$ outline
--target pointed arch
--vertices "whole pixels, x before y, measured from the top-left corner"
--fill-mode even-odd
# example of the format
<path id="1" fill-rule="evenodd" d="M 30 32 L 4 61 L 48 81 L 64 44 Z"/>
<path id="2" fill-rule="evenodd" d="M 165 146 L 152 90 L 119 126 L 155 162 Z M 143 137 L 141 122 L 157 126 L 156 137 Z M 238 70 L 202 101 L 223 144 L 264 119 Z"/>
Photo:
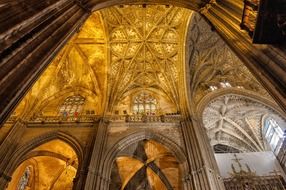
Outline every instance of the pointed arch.
<path id="1" fill-rule="evenodd" d="M 47 133 L 38 137 L 35 138 L 21 146 L 20 145 L 14 153 L 12 158 L 11 159 L 11 164 L 6 168 L 5 172 L 10 175 L 14 172 L 17 167 L 24 161 L 23 158 L 29 158 L 29 152 L 36 148 L 37 147 L 53 140 L 60 140 L 66 143 L 74 150 L 76 154 L 78 159 L 79 167 L 77 168 L 80 168 L 83 160 L 83 149 L 81 145 L 76 139 L 76 138 L 66 133 L 59 131 L 52 131 L 54 132 Z"/>
<path id="2" fill-rule="evenodd" d="M 109 176 L 110 178 L 112 167 L 109 166 L 111 166 L 121 151 L 133 144 L 143 140 L 153 140 L 161 144 L 169 149 L 171 153 L 173 153 L 178 162 L 180 166 L 179 167 L 182 173 L 182 176 L 187 176 L 189 172 L 189 167 L 188 165 L 186 156 L 184 152 L 180 147 L 179 145 L 178 145 L 170 139 L 160 134 L 156 134 L 148 131 L 140 131 L 142 132 L 137 132 L 124 137 L 118 141 L 110 148 L 105 156 L 103 166 L 102 164 L 101 170 L 103 174 L 102 178 L 109 179 Z M 104 188 L 108 189 L 108 186 Z"/>

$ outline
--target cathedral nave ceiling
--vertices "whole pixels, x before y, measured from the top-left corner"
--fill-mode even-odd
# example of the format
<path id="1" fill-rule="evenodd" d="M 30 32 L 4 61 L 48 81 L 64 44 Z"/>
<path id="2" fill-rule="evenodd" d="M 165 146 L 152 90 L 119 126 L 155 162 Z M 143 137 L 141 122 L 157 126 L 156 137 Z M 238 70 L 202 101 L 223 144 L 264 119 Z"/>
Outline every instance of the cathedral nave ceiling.
<path id="1" fill-rule="evenodd" d="M 198 126 L 204 127 L 208 135 L 211 145 L 225 145 L 242 152 L 261 151 L 270 150 L 266 145 L 261 131 L 264 125 L 265 118 L 272 117 L 285 125 L 283 118 L 271 107 L 247 97 L 241 96 L 239 92 L 247 92 L 253 95 L 259 95 L 263 98 L 273 102 L 267 92 L 221 38 L 199 14 L 186 9 L 168 5 L 141 5 L 119 5 L 93 12 L 76 34 L 70 39 L 33 86 L 19 105 L 14 114 L 26 121 L 43 125 L 49 116 L 55 119 L 59 126 L 66 121 L 82 124 L 79 117 L 92 113 L 90 118 L 99 116 L 124 115 L 121 121 L 124 129 L 129 130 L 130 124 L 127 115 L 154 116 L 161 119 L 157 122 L 167 123 L 162 115 L 178 116 L 181 122 L 181 113 L 194 116 L 201 122 Z M 113 162 L 111 178 L 115 189 L 129 190 L 135 187 L 149 189 L 181 189 L 181 177 L 180 164 L 168 149 L 152 140 L 142 140 L 129 147 L 126 151 L 135 148 L 133 152 L 121 152 Z M 76 156 L 72 155 L 60 155 L 70 159 L 51 161 L 46 163 L 57 165 L 61 168 L 57 176 L 63 179 L 39 185 L 50 186 L 57 183 L 59 188 L 70 185 L 64 183 L 65 178 L 72 179 L 75 175 L 78 163 Z M 222 94 L 208 100 L 201 115 L 196 115 L 200 105 L 206 96 L 216 94 L 219 90 Z M 49 168 L 45 164 L 45 158 L 39 156 L 36 160 L 42 168 Z M 76 99 L 78 104 L 73 112 L 66 113 L 66 108 L 71 107 Z M 49 147 L 42 146 L 32 151 L 47 151 Z M 48 172 L 42 169 L 43 173 L 55 173 L 57 168 L 51 166 L 52 170 Z M 139 107 L 144 105 L 144 112 L 134 110 L 135 106 Z M 134 122 L 145 124 L 141 118 Z M 134 125 L 135 130 L 143 130 L 138 126 Z M 149 113 L 145 113 L 146 103 L 148 107 Z M 187 127 L 193 127 L 192 123 L 188 123 Z M 168 132 L 162 128 L 162 134 Z M 172 135 L 177 137 L 172 128 Z M 186 112 L 188 107 L 191 113 Z M 191 120 L 183 120 L 184 123 Z M 61 151 L 65 153 L 71 153 L 67 151 Z M 67 120 L 68 116 L 73 119 Z"/>
<path id="2" fill-rule="evenodd" d="M 155 5 L 144 7 L 141 5 L 126 5 L 124 6 L 116 6 L 92 13 L 80 30 L 64 47 L 26 96 L 16 111 L 16 115 L 26 112 L 24 117 L 32 117 L 38 114 L 56 115 L 60 105 L 67 97 L 75 95 L 81 95 L 87 99 L 85 107 L 95 110 L 95 114 L 102 114 L 107 107 L 107 113 L 110 113 L 127 102 L 127 107 L 130 109 L 134 97 L 143 92 L 150 94 L 157 99 L 162 108 L 167 108 L 174 112 L 179 111 L 180 89 L 185 88 L 182 86 L 184 79 L 184 43 L 187 25 L 192 12 L 186 9 L 171 6 L 161 5 Z"/>
<path id="3" fill-rule="evenodd" d="M 130 6 L 118 6 L 103 10 L 102 13 L 105 19 L 106 27 L 109 38 L 110 57 L 109 82 L 109 102 L 111 107 L 119 103 L 125 97 L 137 91 L 147 91 L 152 94 L 163 97 L 177 106 L 179 105 L 179 95 L 180 83 L 183 79 L 183 75 L 184 51 L 183 46 L 186 28 L 188 19 L 192 12 L 178 7 L 160 5 L 143 7 L 142 5 L 132 5 Z"/>
<path id="4" fill-rule="evenodd" d="M 59 108 L 66 98 L 72 96 L 82 96 L 85 100 L 84 109 L 93 111 L 97 116 L 104 113 L 111 114 L 116 112 L 132 114 L 132 105 L 136 96 L 143 92 L 157 99 L 159 114 L 178 112 L 184 104 L 185 77 L 189 78 L 186 85 L 189 91 L 188 98 L 191 105 L 191 109 L 195 110 L 196 106 L 205 95 L 224 88 L 235 88 L 236 90 L 249 91 L 260 94 L 269 99 L 268 94 L 242 63 L 203 19 L 200 15 L 189 10 L 172 6 L 160 5 L 123 5 L 108 8 L 92 13 L 85 23 L 60 52 L 17 108 L 16 115 L 23 113 L 22 117 L 32 117 L 38 114 L 55 115 L 59 114 Z"/>

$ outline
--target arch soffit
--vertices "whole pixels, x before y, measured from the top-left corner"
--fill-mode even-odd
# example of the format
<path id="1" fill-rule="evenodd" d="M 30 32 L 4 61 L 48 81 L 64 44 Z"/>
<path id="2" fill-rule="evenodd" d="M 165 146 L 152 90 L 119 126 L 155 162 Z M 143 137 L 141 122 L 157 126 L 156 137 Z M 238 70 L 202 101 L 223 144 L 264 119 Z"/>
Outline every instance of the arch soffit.
<path id="1" fill-rule="evenodd" d="M 69 145 L 75 152 L 78 158 L 79 167 L 79 169 L 83 160 L 83 151 L 82 147 L 75 137 L 60 131 L 56 131 L 56 132 L 47 133 L 38 137 L 35 138 L 21 146 L 17 148 L 17 149 L 14 153 L 12 158 L 11 159 L 11 163 L 9 168 L 7 168 L 7 173 L 12 174 L 17 167 L 24 161 L 23 158 L 27 158 L 25 160 L 29 158 L 29 155 L 30 151 L 43 144 L 56 139 L 61 140 Z"/>
<path id="2" fill-rule="evenodd" d="M 174 155 L 176 159 L 177 159 L 181 166 L 180 167 L 184 175 L 188 173 L 187 161 L 186 156 L 183 150 L 174 142 L 168 138 L 160 134 L 155 134 L 151 132 L 143 131 L 145 132 L 138 132 L 128 135 L 128 136 L 121 139 L 117 142 L 116 142 L 114 146 L 110 148 L 105 157 L 104 162 L 102 167 L 103 171 L 107 171 L 106 175 L 107 179 L 110 176 L 111 168 L 109 168 L 112 164 L 117 156 L 118 156 L 120 152 L 129 146 L 135 143 L 145 139 L 149 140 L 153 140 L 161 144 L 170 150 Z"/>
<path id="3" fill-rule="evenodd" d="M 69 160 L 69 158 L 61 154 L 49 151 L 39 150 L 41 151 L 32 151 L 27 154 L 26 155 L 21 161 L 18 162 L 21 163 L 31 158 L 37 157 L 46 156 L 54 158 L 61 160 L 65 162 L 68 162 Z M 79 165 L 75 164 L 70 165 L 76 169 L 79 167 L 77 166 Z"/>

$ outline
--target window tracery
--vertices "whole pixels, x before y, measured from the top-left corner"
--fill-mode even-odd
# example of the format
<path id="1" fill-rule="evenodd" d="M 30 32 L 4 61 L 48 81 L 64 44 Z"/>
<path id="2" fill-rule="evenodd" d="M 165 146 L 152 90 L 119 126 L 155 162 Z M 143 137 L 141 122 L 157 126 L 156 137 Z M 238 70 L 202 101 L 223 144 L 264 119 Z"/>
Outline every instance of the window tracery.
<path id="1" fill-rule="evenodd" d="M 79 95 L 74 95 L 76 96 L 70 96 L 66 98 L 64 102 L 60 107 L 59 111 L 60 115 L 66 116 L 70 116 L 71 115 L 76 116 L 80 113 L 81 113 L 83 107 L 85 102 L 85 98 Z"/>
<path id="2" fill-rule="evenodd" d="M 218 89 L 218 87 L 216 86 L 211 85 L 210 87 L 209 85 L 210 90 L 213 91 Z"/>
<path id="3" fill-rule="evenodd" d="M 157 102 L 156 98 L 155 98 L 151 95 L 144 92 L 134 98 L 133 107 L 133 112 L 136 114 L 143 114 L 143 113 L 147 115 L 155 115 L 157 107 Z"/>

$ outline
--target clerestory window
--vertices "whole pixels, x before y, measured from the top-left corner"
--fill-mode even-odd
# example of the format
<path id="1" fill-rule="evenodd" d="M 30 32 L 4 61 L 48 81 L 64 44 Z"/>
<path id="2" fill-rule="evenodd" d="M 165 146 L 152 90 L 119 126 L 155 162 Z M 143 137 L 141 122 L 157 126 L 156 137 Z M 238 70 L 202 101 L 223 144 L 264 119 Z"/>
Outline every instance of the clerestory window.
<path id="1" fill-rule="evenodd" d="M 79 95 L 74 95 L 76 96 L 71 96 L 66 98 L 64 102 L 60 107 L 59 111 L 60 115 L 67 116 L 77 116 L 82 110 L 85 102 L 85 98 Z"/>
<path id="2" fill-rule="evenodd" d="M 151 115 L 155 115 L 157 107 L 157 102 L 156 98 L 155 98 L 151 95 L 147 93 L 143 92 L 144 93 L 141 93 L 134 98 L 133 107 L 133 112 L 136 114 L 142 114 Z"/>

